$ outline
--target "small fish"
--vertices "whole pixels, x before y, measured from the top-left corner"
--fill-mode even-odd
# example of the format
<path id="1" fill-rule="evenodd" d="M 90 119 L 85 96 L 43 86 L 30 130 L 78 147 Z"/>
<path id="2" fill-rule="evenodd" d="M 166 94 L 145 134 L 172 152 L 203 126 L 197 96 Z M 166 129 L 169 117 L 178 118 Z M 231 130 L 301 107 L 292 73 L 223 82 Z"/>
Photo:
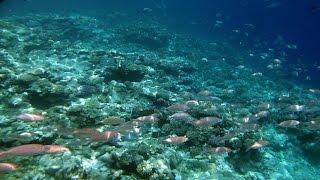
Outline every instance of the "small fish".
<path id="1" fill-rule="evenodd" d="M 35 114 L 23 113 L 25 114 L 21 114 L 16 117 L 18 119 L 26 121 L 41 121 L 45 119 L 46 118 L 42 115 Z"/>
<path id="2" fill-rule="evenodd" d="M 259 149 L 269 144 L 269 142 L 265 140 L 259 139 L 261 140 L 259 140 L 255 142 L 250 146 L 248 147 L 247 151 L 248 151 L 252 149 Z"/>
<path id="3" fill-rule="evenodd" d="M 134 121 L 127 121 L 126 123 L 122 124 L 121 125 L 114 128 L 114 130 L 122 134 L 124 134 L 132 132 L 136 132 L 136 131 L 139 127 L 139 126 L 141 123 L 137 121 L 133 120 Z"/>
<path id="4" fill-rule="evenodd" d="M 177 145 L 185 143 L 188 139 L 186 136 L 174 136 L 170 137 L 164 140 L 164 142 L 169 144 L 176 145 Z"/>
<path id="5" fill-rule="evenodd" d="M 172 121 L 191 121 L 193 119 L 192 116 L 191 117 L 188 113 L 182 112 L 179 112 L 175 113 L 173 115 L 169 116 L 169 119 Z"/>
<path id="6" fill-rule="evenodd" d="M 215 147 L 210 149 L 209 151 L 215 154 L 226 154 L 232 151 L 230 148 L 222 146 L 218 147 Z"/>
<path id="7" fill-rule="evenodd" d="M 248 23 L 243 25 L 250 28 L 255 28 L 256 26 L 252 24 Z"/>
<path id="8" fill-rule="evenodd" d="M 265 7 L 268 8 L 276 8 L 282 5 L 284 3 L 282 2 L 276 2 L 269 4 Z"/>
<path id="9" fill-rule="evenodd" d="M 66 152 L 67 148 L 57 145 L 51 145 L 33 144 L 26 144 L 28 145 L 23 145 L 14 147 L 6 151 L 0 152 L 0 158 L 11 156 L 26 156 L 43 154 L 48 153 L 59 153 Z"/>
<path id="10" fill-rule="evenodd" d="M 145 13 L 149 13 L 153 11 L 151 8 L 146 7 L 142 9 L 142 12 Z"/>
<path id="11" fill-rule="evenodd" d="M 266 111 L 271 108 L 271 104 L 269 103 L 262 103 L 258 105 L 257 108 L 259 111 Z"/>
<path id="12" fill-rule="evenodd" d="M 221 99 L 217 97 L 213 97 L 213 94 L 209 91 L 207 90 L 203 90 L 197 93 L 199 100 L 208 101 L 213 101 L 220 102 L 221 100 Z"/>
<path id="13" fill-rule="evenodd" d="M 207 97 L 209 96 L 212 96 L 212 93 L 209 91 L 207 90 L 203 90 L 197 93 L 199 94 L 197 95 Z"/>
<path id="14" fill-rule="evenodd" d="M 186 101 L 185 104 L 190 107 L 198 106 L 199 104 L 200 103 L 196 100 L 188 100 L 190 101 Z"/>
<path id="15" fill-rule="evenodd" d="M 78 138 L 89 138 L 93 135 L 91 134 L 99 133 L 100 133 L 100 132 L 93 128 L 82 128 L 78 129 L 68 128 L 59 128 L 54 130 L 57 134 L 65 136 L 72 136 Z"/>
<path id="16" fill-rule="evenodd" d="M 91 139 L 94 141 L 104 141 L 109 142 L 120 141 L 121 139 L 121 134 L 119 132 L 113 131 L 105 131 L 105 132 L 94 134 L 93 133 Z"/>
<path id="17" fill-rule="evenodd" d="M 223 136 L 215 136 L 211 137 L 211 139 L 209 141 L 210 144 L 215 145 L 219 145 L 220 143 L 224 143 L 224 142 L 229 140 L 235 137 L 236 136 L 236 132 L 230 132 L 226 134 Z"/>
<path id="18" fill-rule="evenodd" d="M 199 127 L 203 127 L 212 126 L 221 122 L 222 122 L 222 119 L 221 119 L 217 117 L 209 116 L 211 117 L 205 117 L 197 120 L 193 122 L 193 125 Z"/>
<path id="19" fill-rule="evenodd" d="M 296 120 L 288 120 L 284 121 L 278 124 L 280 127 L 288 128 L 293 127 L 294 127 L 300 124 L 300 122 Z"/>
<path id="20" fill-rule="evenodd" d="M 169 111 L 176 112 L 181 112 L 179 111 L 185 112 L 189 110 L 191 108 L 185 104 L 175 104 L 173 105 L 172 105 L 167 108 Z"/>
<path id="21" fill-rule="evenodd" d="M 208 99 L 206 99 L 211 101 L 214 102 L 218 102 L 216 103 L 221 102 L 222 102 L 222 99 L 218 97 L 212 96 Z"/>
<path id="22" fill-rule="evenodd" d="M 309 91 L 315 94 L 320 94 L 320 89 L 309 89 Z M 318 69 L 320 70 L 320 65 Z"/>
<path id="23" fill-rule="evenodd" d="M 83 128 L 79 129 L 75 129 L 71 131 L 71 135 L 81 138 L 90 138 L 94 135 L 100 133 L 100 132 L 93 128 Z"/>
<path id="24" fill-rule="evenodd" d="M 114 131 L 116 131 L 120 133 L 124 139 L 129 140 L 136 139 L 141 134 L 142 130 L 139 126 L 140 123 L 136 121 L 128 121 L 125 123 L 120 125 L 115 128 L 114 127 Z"/>
<path id="25" fill-rule="evenodd" d="M 261 111 L 256 114 L 254 115 L 261 118 L 264 118 L 268 116 L 269 114 L 269 112 L 267 111 Z"/>
<path id="26" fill-rule="evenodd" d="M 288 110 L 295 112 L 300 112 L 304 110 L 305 110 L 305 106 L 303 105 L 290 105 L 288 108 Z"/>
<path id="27" fill-rule="evenodd" d="M 251 122 L 260 120 L 260 119 L 268 117 L 269 113 L 268 111 L 261 111 L 249 117 L 248 122 Z"/>
<path id="28" fill-rule="evenodd" d="M 157 115 L 155 114 L 151 114 L 153 115 L 139 117 L 134 120 L 140 124 L 138 125 L 145 124 L 154 124 L 158 122 L 159 120 Z"/>
<path id="29" fill-rule="evenodd" d="M 285 46 L 289 49 L 293 49 L 294 50 L 298 49 L 298 46 L 294 44 L 288 44 Z"/>
<path id="30" fill-rule="evenodd" d="M 233 94 L 236 92 L 234 89 L 225 89 L 223 90 L 224 94 L 228 95 Z"/>
<path id="31" fill-rule="evenodd" d="M 29 144 L 27 145 L 23 145 L 15 147 L 12 148 L 6 151 L 4 151 L 0 152 L 0 158 L 10 156 L 20 156 L 35 155 L 42 154 L 44 152 L 43 145 L 39 144 Z"/>
<path id="32" fill-rule="evenodd" d="M 257 73 L 253 73 L 252 76 L 260 76 L 264 75 L 260 72 L 255 72 Z"/>
<path id="33" fill-rule="evenodd" d="M 71 151 L 67 148 L 63 146 L 57 145 L 44 145 L 44 152 L 50 154 L 55 154 L 67 152 L 69 152 Z"/>
<path id="34" fill-rule="evenodd" d="M 0 163 L 0 172 L 8 173 L 9 172 L 15 171 L 17 169 L 17 165 L 10 163 Z"/>

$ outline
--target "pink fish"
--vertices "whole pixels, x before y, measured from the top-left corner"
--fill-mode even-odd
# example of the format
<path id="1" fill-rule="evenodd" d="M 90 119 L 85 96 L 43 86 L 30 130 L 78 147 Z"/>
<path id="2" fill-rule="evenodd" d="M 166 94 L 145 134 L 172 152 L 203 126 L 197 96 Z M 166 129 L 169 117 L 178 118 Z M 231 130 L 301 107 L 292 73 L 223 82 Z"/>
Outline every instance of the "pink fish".
<path id="1" fill-rule="evenodd" d="M 93 128 L 82 128 L 78 129 L 70 128 L 59 128 L 54 130 L 60 135 L 69 136 L 73 136 L 77 138 L 90 138 L 94 135 L 92 134 L 96 134 L 100 133 L 100 132 Z"/>
<path id="2" fill-rule="evenodd" d="M 10 163 L 0 163 L 0 172 L 4 172 L 7 173 L 13 171 L 15 171 L 17 169 L 17 165 Z"/>
<path id="3" fill-rule="evenodd" d="M 100 133 L 100 132 L 95 129 L 91 128 L 83 128 L 79 129 L 75 129 L 72 131 L 72 135 L 73 135 L 80 138 L 90 138 L 94 135 Z"/>
<path id="4" fill-rule="evenodd" d="M 117 141 L 121 140 L 121 134 L 119 132 L 113 131 L 105 131 L 105 132 L 94 134 L 93 133 L 91 139 L 95 141 L 106 141 L 108 142 L 113 141 Z"/>
<path id="5" fill-rule="evenodd" d="M 0 158 L 4 157 L 13 156 L 23 156 L 36 155 L 50 153 L 59 153 L 66 152 L 68 149 L 62 146 L 56 145 L 51 145 L 33 144 L 26 144 L 28 145 L 23 145 L 14 147 L 6 151 L 0 152 Z M 58 147 L 60 147 L 59 151 L 58 148 Z"/>
<path id="6" fill-rule="evenodd" d="M 67 148 L 59 145 L 44 145 L 44 149 L 45 153 L 51 154 L 55 154 L 67 152 L 71 151 Z"/>
<path id="7" fill-rule="evenodd" d="M 165 143 L 176 145 L 185 143 L 188 139 L 186 136 L 174 136 L 170 137 L 164 140 L 164 142 L 167 142 Z"/>
<path id="8" fill-rule="evenodd" d="M 23 113 L 25 114 L 21 114 L 16 117 L 18 119 L 26 121 L 40 121 L 45 119 L 46 118 L 42 115 L 35 114 Z"/>
<path id="9" fill-rule="evenodd" d="M 6 151 L 0 152 L 0 157 L 15 156 L 22 156 L 33 155 L 42 154 L 44 152 L 43 145 L 39 144 L 30 144 L 26 145 L 23 145 L 15 147 L 12 148 Z"/>

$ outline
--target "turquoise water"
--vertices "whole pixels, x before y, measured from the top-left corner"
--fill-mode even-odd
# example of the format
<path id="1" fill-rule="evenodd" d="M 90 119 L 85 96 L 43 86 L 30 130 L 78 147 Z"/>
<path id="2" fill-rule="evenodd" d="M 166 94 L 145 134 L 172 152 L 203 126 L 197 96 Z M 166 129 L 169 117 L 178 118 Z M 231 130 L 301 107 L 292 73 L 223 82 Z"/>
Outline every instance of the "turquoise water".
<path id="1" fill-rule="evenodd" d="M 135 3 L 115 2 L 111 1 L 105 2 L 72 1 L 68 3 L 28 1 L 5 1 L 0 3 L 0 143 L 0 179 L 203 179 L 320 179 L 319 167 L 320 91 L 317 79 L 318 64 L 310 59 L 317 53 L 310 50 L 311 45 L 295 43 L 289 35 L 276 34 L 276 30 L 265 33 L 259 30 L 264 26 L 254 23 L 238 21 L 241 27 L 232 26 L 230 21 L 237 22 L 232 14 L 238 14 L 242 11 L 223 11 L 228 7 L 225 3 L 180 4 L 180 12 L 174 11 L 178 4 L 165 1 L 151 1 Z M 285 1 L 275 4 L 264 0 L 264 9 L 275 11 L 286 6 Z M 251 3 L 246 2 L 243 7 L 249 8 Z M 212 5 L 221 5 L 222 10 Z"/>

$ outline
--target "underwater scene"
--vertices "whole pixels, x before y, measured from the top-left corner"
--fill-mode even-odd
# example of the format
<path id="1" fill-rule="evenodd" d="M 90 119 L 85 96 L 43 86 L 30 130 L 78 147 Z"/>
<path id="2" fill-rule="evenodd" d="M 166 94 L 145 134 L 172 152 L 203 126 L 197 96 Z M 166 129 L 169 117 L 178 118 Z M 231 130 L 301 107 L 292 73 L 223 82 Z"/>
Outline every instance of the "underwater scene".
<path id="1" fill-rule="evenodd" d="M 0 180 L 105 180 L 109 179 L 130 180 L 150 179 L 156 180 L 320 180 L 320 54 L 320 1 L 284 0 L 92 0 L 0 0 Z"/>

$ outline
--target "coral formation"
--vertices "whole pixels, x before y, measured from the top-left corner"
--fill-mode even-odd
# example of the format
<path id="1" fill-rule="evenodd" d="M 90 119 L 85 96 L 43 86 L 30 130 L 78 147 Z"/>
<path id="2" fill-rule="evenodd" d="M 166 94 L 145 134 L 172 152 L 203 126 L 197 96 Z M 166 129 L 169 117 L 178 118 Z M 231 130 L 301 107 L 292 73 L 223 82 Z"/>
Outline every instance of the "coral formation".
<path id="1" fill-rule="evenodd" d="M 318 91 L 296 86 L 256 72 L 245 59 L 246 54 L 226 42 L 210 42 L 192 38 L 169 31 L 162 25 L 151 20 L 143 22 L 134 20 L 114 24 L 110 22 L 113 16 L 119 18 L 124 15 L 113 13 L 106 23 L 91 17 L 77 15 L 63 16 L 54 14 L 11 17 L 0 20 L 0 150 L 5 151 L 11 148 L 25 144 L 58 144 L 69 148 L 70 152 L 62 154 L 44 154 L 30 157 L 12 156 L 1 160 L 18 164 L 18 169 L 0 176 L 6 179 L 196 179 L 313 179 L 319 176 L 319 170 L 312 165 L 318 163 L 319 157 L 320 104 Z M 40 114 L 46 117 L 38 121 L 26 121 L 16 118 L 19 114 Z M 171 143 L 166 139 L 175 137 L 176 142 Z M 293 120 L 294 124 L 285 121 Z"/>

